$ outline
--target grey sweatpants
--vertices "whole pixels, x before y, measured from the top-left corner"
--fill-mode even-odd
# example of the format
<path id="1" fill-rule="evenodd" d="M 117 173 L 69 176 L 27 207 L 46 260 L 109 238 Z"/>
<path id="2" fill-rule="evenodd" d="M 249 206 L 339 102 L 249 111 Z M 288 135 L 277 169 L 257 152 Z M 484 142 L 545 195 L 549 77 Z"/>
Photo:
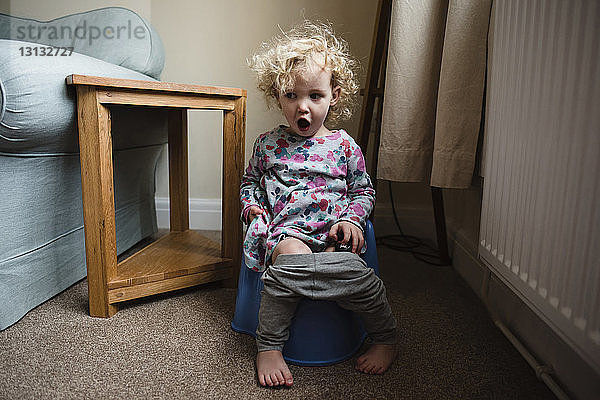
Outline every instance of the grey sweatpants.
<path id="1" fill-rule="evenodd" d="M 324 252 L 309 254 L 278 255 L 275 263 L 266 270 L 261 278 L 264 284 L 259 312 L 259 321 L 257 331 L 257 343 L 258 351 L 275 350 L 281 351 L 289 336 L 289 327 L 299 301 L 303 296 L 315 300 L 328 300 L 335 301 L 341 307 L 357 313 L 360 317 L 372 343 L 395 344 L 397 340 L 396 333 L 396 323 L 387 300 L 384 284 L 357 254 L 346 252 Z"/>

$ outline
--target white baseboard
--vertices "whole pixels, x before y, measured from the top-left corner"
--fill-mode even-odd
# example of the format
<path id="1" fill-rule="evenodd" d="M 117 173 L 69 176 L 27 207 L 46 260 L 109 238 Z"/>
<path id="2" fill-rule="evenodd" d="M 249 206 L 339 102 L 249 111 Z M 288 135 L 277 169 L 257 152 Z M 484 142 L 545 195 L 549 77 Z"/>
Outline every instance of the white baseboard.
<path id="1" fill-rule="evenodd" d="M 189 201 L 190 223 L 190 228 L 198 230 L 221 230 L 221 218 L 222 202 L 220 198 L 216 199 L 209 199 L 191 198 Z M 169 201 L 169 197 L 156 197 L 155 200 L 158 229 L 168 229 L 170 224 L 169 209 L 170 211 Z"/>

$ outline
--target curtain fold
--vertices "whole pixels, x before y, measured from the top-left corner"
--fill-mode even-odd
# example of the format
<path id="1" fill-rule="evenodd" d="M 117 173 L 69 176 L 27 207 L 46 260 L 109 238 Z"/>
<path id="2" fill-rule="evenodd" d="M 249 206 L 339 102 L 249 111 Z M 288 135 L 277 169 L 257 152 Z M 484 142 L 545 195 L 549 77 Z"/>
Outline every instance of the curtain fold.
<path id="1" fill-rule="evenodd" d="M 431 186 L 446 188 L 469 188 L 472 178 L 481 116 L 485 78 L 487 37 L 491 4 L 492 0 L 397 0 L 393 2 L 383 109 L 382 128 L 377 175 L 378 179 L 405 182 L 430 182 Z"/>

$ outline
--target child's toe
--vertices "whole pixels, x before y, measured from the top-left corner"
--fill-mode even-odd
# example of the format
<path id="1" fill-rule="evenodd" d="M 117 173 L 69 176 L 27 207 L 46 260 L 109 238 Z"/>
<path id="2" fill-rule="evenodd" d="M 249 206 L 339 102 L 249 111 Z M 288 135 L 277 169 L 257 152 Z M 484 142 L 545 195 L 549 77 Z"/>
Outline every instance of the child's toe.
<path id="1" fill-rule="evenodd" d="M 277 383 L 277 385 L 283 385 L 285 382 L 285 380 L 281 371 L 280 372 L 279 370 L 275 372 L 275 376 Z"/>
<path id="2" fill-rule="evenodd" d="M 271 380 L 271 379 L 270 375 L 266 374 L 265 373 L 264 379 L 266 387 L 267 386 L 272 386 L 273 384 Z"/>
<path id="3" fill-rule="evenodd" d="M 370 363 L 366 366 L 365 371 L 365 372 L 369 374 L 373 374 L 376 367 L 373 363 Z"/>
<path id="4" fill-rule="evenodd" d="M 285 370 L 283 376 L 285 380 L 285 385 L 290 386 L 293 384 L 293 378 L 290 372 Z"/>
<path id="5" fill-rule="evenodd" d="M 280 382 L 278 376 L 277 371 L 273 371 L 271 375 L 271 381 L 273 382 L 273 386 L 279 386 Z"/>
<path id="6" fill-rule="evenodd" d="M 366 366 L 366 362 L 369 360 L 365 357 L 359 357 L 356 362 L 355 367 L 356 365 L 356 369 L 361 370 Z"/>

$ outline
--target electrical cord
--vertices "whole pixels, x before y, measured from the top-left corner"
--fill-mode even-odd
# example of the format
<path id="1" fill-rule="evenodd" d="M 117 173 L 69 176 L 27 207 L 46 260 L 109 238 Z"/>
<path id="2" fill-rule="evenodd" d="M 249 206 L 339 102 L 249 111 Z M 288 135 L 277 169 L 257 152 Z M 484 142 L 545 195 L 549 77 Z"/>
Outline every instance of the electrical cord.
<path id="1" fill-rule="evenodd" d="M 400 233 L 396 234 L 381 236 L 376 238 L 376 244 L 380 245 L 403 252 L 408 252 L 416 259 L 431 265 L 440 266 L 445 266 L 449 265 L 441 260 L 438 249 L 421 239 L 415 236 L 405 234 L 400 225 L 396 211 L 394 201 L 391 181 L 388 181 L 388 185 L 395 224 Z"/>

